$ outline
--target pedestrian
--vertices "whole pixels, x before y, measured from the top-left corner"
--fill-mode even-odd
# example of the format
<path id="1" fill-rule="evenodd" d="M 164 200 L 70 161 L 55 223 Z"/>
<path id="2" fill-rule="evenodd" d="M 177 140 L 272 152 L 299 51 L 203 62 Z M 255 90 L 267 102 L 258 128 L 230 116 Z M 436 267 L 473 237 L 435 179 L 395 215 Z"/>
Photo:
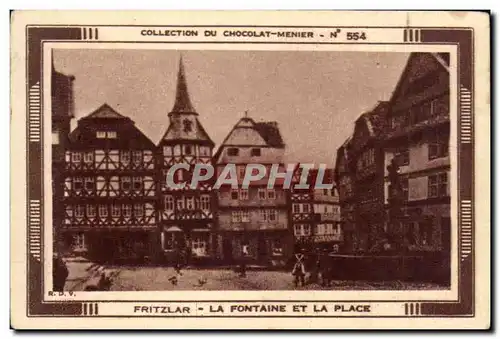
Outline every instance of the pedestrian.
<path id="1" fill-rule="evenodd" d="M 244 244 L 243 246 L 242 244 L 242 252 L 240 266 L 240 277 L 246 277 L 246 261 L 249 255 L 249 253 L 248 244 Z"/>
<path id="2" fill-rule="evenodd" d="M 64 289 L 65 283 L 69 273 L 68 269 L 65 263 L 59 255 L 55 253 L 53 257 L 53 266 L 52 270 L 53 272 L 53 290 L 55 291 L 62 292 Z"/>
<path id="3" fill-rule="evenodd" d="M 305 285 L 305 277 L 306 273 L 304 264 L 305 256 L 303 253 L 303 250 L 301 250 L 295 254 L 295 262 L 294 266 L 292 270 L 292 274 L 294 277 L 294 282 L 296 288 L 300 283 L 302 287 L 303 286 Z"/>

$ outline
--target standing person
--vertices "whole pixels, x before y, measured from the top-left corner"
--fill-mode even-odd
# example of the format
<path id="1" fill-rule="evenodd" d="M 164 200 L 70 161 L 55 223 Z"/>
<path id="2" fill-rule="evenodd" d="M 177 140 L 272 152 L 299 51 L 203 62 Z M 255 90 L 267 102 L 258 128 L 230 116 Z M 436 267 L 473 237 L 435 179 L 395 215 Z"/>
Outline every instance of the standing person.
<path id="1" fill-rule="evenodd" d="M 306 273 L 304 264 L 305 256 L 302 249 L 295 254 L 295 262 L 294 266 L 292 270 L 292 274 L 294 277 L 294 283 L 296 288 L 300 283 L 302 287 L 303 286 L 305 285 L 305 277 Z"/>
<path id="2" fill-rule="evenodd" d="M 244 244 L 243 246 L 242 244 L 242 251 L 240 267 L 240 276 L 242 277 L 246 277 L 246 261 L 249 255 L 249 253 L 248 244 Z"/>
<path id="3" fill-rule="evenodd" d="M 64 289 L 65 283 L 67 278 L 69 274 L 69 272 L 66 265 L 62 259 L 58 254 L 54 254 L 53 259 L 53 266 L 52 270 L 53 272 L 53 281 L 54 291 L 62 292 Z"/>

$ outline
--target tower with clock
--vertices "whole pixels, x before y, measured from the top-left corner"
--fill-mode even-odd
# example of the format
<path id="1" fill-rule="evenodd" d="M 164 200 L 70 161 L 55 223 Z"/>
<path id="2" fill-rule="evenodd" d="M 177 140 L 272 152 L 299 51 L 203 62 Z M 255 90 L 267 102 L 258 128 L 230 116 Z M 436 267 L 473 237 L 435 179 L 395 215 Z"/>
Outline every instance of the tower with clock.
<path id="1" fill-rule="evenodd" d="M 200 183 L 195 189 L 186 185 L 181 190 L 167 185 L 166 176 L 169 169 L 176 164 L 186 164 L 188 169 L 179 169 L 174 174 L 174 182 L 189 182 L 196 164 L 211 164 L 214 144 L 201 124 L 198 118 L 198 114 L 194 108 L 189 95 L 182 57 L 179 62 L 175 101 L 172 110 L 168 115 L 169 126 L 158 144 L 159 186 L 158 187 L 160 200 L 160 213 L 158 214 L 162 251 L 166 260 L 178 260 L 179 255 L 189 261 L 204 261 L 213 257 L 216 244 L 213 223 L 213 216 L 214 196 L 211 189 L 212 183 L 208 181 Z"/>

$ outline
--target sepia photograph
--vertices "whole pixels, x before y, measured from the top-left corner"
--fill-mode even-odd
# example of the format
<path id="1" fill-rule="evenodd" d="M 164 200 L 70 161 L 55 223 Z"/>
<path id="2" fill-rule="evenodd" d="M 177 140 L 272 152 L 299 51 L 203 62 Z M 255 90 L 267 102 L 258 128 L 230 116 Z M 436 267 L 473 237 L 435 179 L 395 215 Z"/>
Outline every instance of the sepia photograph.
<path id="1" fill-rule="evenodd" d="M 121 291 L 186 289 L 190 290 L 387 289 L 448 289 L 450 285 L 450 106 L 449 53 L 287 51 L 243 51 L 54 49 L 51 59 L 53 223 L 54 254 L 53 277 L 54 291 L 103 290 Z M 235 183 L 250 181 L 246 188 L 217 179 L 229 165 L 234 165 Z M 270 180 L 272 166 L 290 179 Z M 195 185 L 183 185 L 194 177 L 204 177 Z M 263 165 L 263 175 L 258 177 L 255 165 Z M 168 185 L 169 170 L 175 184 Z"/>

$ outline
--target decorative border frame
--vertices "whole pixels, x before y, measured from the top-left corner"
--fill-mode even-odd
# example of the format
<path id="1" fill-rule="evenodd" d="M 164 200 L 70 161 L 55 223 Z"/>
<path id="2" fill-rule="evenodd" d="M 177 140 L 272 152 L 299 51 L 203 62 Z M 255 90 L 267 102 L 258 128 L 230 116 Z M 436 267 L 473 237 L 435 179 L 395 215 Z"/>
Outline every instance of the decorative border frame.
<path id="1" fill-rule="evenodd" d="M 445 44 L 457 46 L 458 64 L 458 105 L 457 142 L 458 200 L 458 224 L 459 230 L 458 245 L 459 265 L 458 284 L 458 300 L 454 301 L 380 301 L 376 302 L 397 302 L 404 303 L 404 314 L 400 317 L 473 317 L 475 313 L 474 231 L 474 162 L 474 126 L 473 122 L 474 92 L 473 70 L 474 40 L 474 28 L 413 27 L 377 26 L 363 27 L 358 26 L 318 27 L 307 26 L 313 28 L 401 28 L 403 35 L 403 44 Z M 84 26 L 42 25 L 44 26 L 25 26 L 26 45 L 26 64 L 27 122 L 26 131 L 27 199 L 26 203 L 27 223 L 27 305 L 26 309 L 27 317 L 92 317 L 99 316 L 98 302 L 66 301 L 49 301 L 43 299 L 43 267 L 42 260 L 44 244 L 43 239 L 43 222 L 44 218 L 43 185 L 44 172 L 43 163 L 43 120 L 41 115 L 43 110 L 42 93 L 43 66 L 42 50 L 44 41 L 63 42 L 82 40 L 95 42 L 99 40 L 99 27 L 120 26 L 134 27 L 131 25 L 106 25 Z M 305 26 L 251 26 L 255 28 L 302 28 Z M 204 25 L 190 27 L 248 27 L 244 25 L 226 25 L 214 26 Z M 255 316 L 189 316 L 193 317 L 236 317 L 250 318 Z M 339 318 L 334 315 L 326 316 L 316 315 L 303 317 L 318 317 Z M 382 318 L 386 316 L 351 316 L 354 317 Z M 164 25 L 160 27 L 184 27 L 181 25 Z M 291 317 L 289 316 L 270 316 L 274 317 Z M 181 301 L 168 302 L 177 303 Z"/>

